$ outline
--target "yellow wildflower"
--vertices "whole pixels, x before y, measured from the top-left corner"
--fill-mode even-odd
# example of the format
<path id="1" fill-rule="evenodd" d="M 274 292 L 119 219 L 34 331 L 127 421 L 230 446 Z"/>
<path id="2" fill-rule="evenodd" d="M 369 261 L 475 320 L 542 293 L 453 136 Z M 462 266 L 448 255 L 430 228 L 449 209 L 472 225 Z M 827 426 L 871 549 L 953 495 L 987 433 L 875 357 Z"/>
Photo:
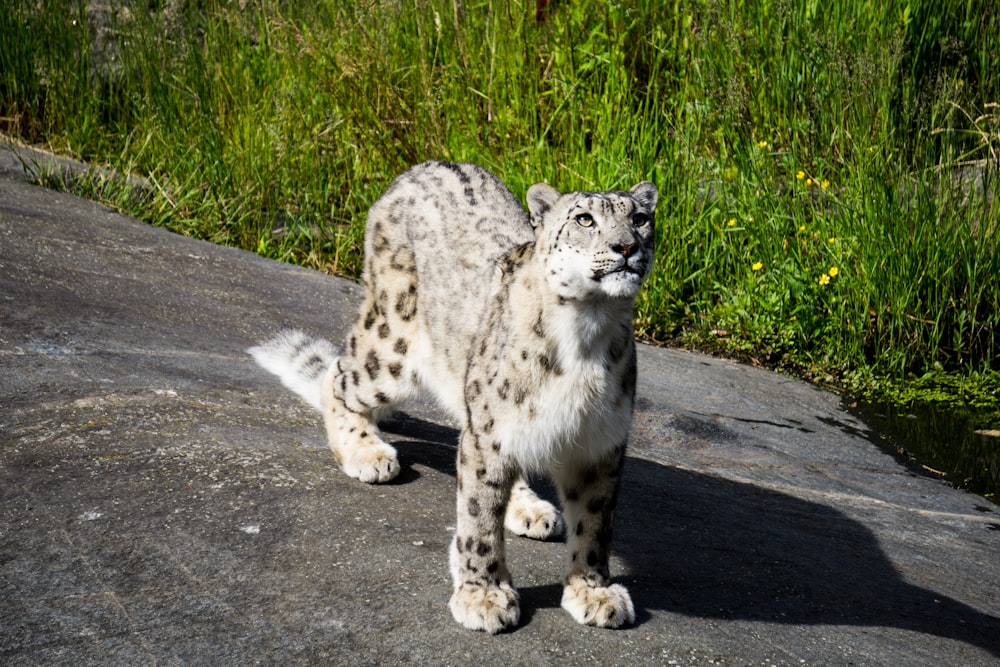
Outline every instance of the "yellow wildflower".
<path id="1" fill-rule="evenodd" d="M 829 269 L 828 273 L 830 277 L 834 277 L 838 275 L 839 271 L 838 267 L 834 266 L 833 266 Z"/>
<path id="2" fill-rule="evenodd" d="M 819 278 L 819 284 L 824 286 L 830 283 L 830 277 L 828 274 L 824 273 Z"/>
<path id="3" fill-rule="evenodd" d="M 796 175 L 796 179 L 801 180 L 805 179 L 805 175 L 804 171 L 799 170 Z"/>
<path id="4" fill-rule="evenodd" d="M 768 142 L 765 140 L 759 140 L 757 144 L 759 149 L 766 149 L 768 146 Z"/>
<path id="5" fill-rule="evenodd" d="M 807 187 L 811 187 L 813 184 L 813 182 L 811 178 L 807 178 L 805 181 L 805 186 Z"/>
<path id="6" fill-rule="evenodd" d="M 727 225 L 729 227 L 733 227 L 737 224 L 735 218 L 732 218 L 728 220 Z"/>
<path id="7" fill-rule="evenodd" d="M 751 267 L 753 271 L 760 271 L 763 267 L 763 263 L 759 261 L 754 263 L 753 263 Z"/>
<path id="8" fill-rule="evenodd" d="M 828 239 L 828 243 L 832 244 L 836 243 L 837 239 L 835 237 L 831 237 Z"/>
<path id="9" fill-rule="evenodd" d="M 830 185 L 829 181 L 825 179 L 821 181 L 820 185 L 822 189 L 826 190 L 829 186 Z"/>
<path id="10" fill-rule="evenodd" d="M 799 232 L 805 232 L 806 230 L 806 226 L 807 225 L 803 224 L 799 227 Z"/>

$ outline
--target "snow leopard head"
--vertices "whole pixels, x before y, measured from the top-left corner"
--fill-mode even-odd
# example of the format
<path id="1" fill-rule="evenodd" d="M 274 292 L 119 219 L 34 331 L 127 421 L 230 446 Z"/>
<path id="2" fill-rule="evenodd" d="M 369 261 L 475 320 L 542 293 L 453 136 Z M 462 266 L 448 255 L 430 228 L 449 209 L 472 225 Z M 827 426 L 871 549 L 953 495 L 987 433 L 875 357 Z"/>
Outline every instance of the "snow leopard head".
<path id="1" fill-rule="evenodd" d="M 652 268 L 655 242 L 655 209 L 658 197 L 657 188 L 645 180 L 627 191 L 581 192 L 562 193 L 547 184 L 539 183 L 530 187 L 527 194 L 528 209 L 536 235 L 536 250 L 544 259 L 547 282 L 560 296 L 570 299 L 586 299 L 598 297 L 629 299 L 634 297 Z"/>

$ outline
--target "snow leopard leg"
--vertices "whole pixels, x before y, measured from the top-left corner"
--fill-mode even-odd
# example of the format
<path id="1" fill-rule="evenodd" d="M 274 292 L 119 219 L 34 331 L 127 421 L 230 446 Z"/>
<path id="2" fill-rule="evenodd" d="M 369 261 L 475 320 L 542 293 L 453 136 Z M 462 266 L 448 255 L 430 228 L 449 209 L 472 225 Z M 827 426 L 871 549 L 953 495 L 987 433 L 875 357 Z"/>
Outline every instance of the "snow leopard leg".
<path id="1" fill-rule="evenodd" d="M 579 623 L 601 627 L 615 628 L 635 621 L 634 606 L 626 589 L 618 584 L 611 584 L 608 565 L 612 531 L 612 521 L 625 449 L 623 443 L 608 455 L 594 464 L 566 465 L 555 471 L 555 478 L 562 494 L 570 562 L 569 571 L 565 579 L 562 605 Z"/>
<path id="2" fill-rule="evenodd" d="M 416 332 L 416 279 L 411 250 L 408 263 L 404 253 L 395 253 L 393 270 L 383 269 L 377 283 L 371 279 L 360 315 L 348 340 L 346 355 L 340 357 L 324 391 L 324 414 L 330 446 L 346 474 L 366 482 L 387 482 L 399 473 L 399 465 L 395 449 L 383 441 L 375 421 L 394 404 L 416 393 L 416 384 L 408 359 Z"/>
<path id="3" fill-rule="evenodd" d="M 505 559 L 503 520 L 515 473 L 500 461 L 494 444 L 464 429 L 460 438 L 457 471 L 457 508 L 456 533 L 450 548 L 450 567 L 454 585 L 450 606 L 454 618 L 466 628 L 486 631 L 493 634 L 516 625 L 519 619 L 519 595 L 513 587 Z"/>

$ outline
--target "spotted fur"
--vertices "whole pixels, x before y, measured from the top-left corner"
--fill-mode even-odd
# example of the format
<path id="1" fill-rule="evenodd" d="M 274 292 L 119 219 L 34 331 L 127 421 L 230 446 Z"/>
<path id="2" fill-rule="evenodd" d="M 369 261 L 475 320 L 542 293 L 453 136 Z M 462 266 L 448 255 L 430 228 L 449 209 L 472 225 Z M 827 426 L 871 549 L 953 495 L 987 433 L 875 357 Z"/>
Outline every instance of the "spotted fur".
<path id="1" fill-rule="evenodd" d="M 546 184 L 535 184 L 527 192 L 528 212 L 495 176 L 475 165 L 429 161 L 399 176 L 369 212 L 365 243 L 365 299 L 343 354 L 300 332 L 287 332 L 251 351 L 258 361 L 323 412 L 332 450 L 346 474 L 368 482 L 387 482 L 400 471 L 395 450 L 382 440 L 375 424 L 380 411 L 422 391 L 431 392 L 462 426 L 458 450 L 456 534 L 449 551 L 454 590 L 449 606 L 459 624 L 494 633 L 517 625 L 520 603 L 504 558 L 504 526 L 518 534 L 547 539 L 565 530 L 569 561 L 561 603 L 579 623 L 615 628 L 634 621 L 634 608 L 625 588 L 611 583 L 608 567 L 612 520 L 631 419 L 636 379 L 636 358 L 632 324 L 634 298 L 653 265 L 656 189 L 650 182 L 639 183 L 629 191 L 561 193 Z M 555 482 L 563 507 L 563 514 L 528 488 L 523 475 L 547 472 Z"/>

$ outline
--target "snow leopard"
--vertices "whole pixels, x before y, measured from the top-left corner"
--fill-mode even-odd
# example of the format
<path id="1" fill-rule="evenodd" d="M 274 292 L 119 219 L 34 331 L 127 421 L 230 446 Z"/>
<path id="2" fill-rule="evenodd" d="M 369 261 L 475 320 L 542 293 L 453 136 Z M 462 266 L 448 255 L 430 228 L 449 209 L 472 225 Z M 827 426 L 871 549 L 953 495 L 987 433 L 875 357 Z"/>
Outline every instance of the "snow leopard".
<path id="1" fill-rule="evenodd" d="M 365 231 L 364 300 L 344 348 L 292 329 L 248 352 L 323 414 L 331 450 L 345 474 L 369 483 L 387 482 L 400 472 L 395 448 L 383 441 L 376 421 L 391 406 L 428 392 L 460 426 L 457 459 L 457 518 L 448 556 L 454 589 L 448 606 L 458 624 L 495 634 L 519 623 L 519 598 L 506 563 L 504 527 L 516 534 L 543 539 L 565 535 L 568 561 L 561 604 L 578 623 L 613 628 L 635 623 L 635 608 L 625 587 L 610 580 L 609 561 L 613 517 L 632 416 L 637 377 L 633 314 L 636 296 L 654 264 L 656 186 L 644 180 L 627 191 L 562 192 L 543 182 L 526 190 L 527 211 L 502 181 L 484 168 L 471 164 L 434 161 L 415 166 L 396 178 L 369 210 Z M 527 478 L 547 473 L 557 491 L 562 512 L 531 490 Z"/>

